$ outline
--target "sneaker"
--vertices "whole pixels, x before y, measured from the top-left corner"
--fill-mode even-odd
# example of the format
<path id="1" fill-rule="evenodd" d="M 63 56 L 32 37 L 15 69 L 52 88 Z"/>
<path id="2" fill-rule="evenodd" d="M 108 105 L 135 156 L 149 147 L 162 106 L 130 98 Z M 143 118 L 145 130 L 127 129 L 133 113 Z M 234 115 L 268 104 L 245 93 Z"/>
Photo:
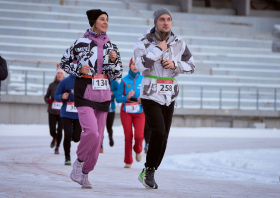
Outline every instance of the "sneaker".
<path id="1" fill-rule="evenodd" d="M 65 165 L 71 165 L 71 158 L 70 157 L 66 157 L 65 161 Z"/>
<path id="2" fill-rule="evenodd" d="M 144 148 L 144 151 L 147 155 L 148 149 L 148 144 L 146 144 Z"/>
<path id="3" fill-rule="evenodd" d="M 125 164 L 124 168 L 131 168 L 131 164 Z"/>
<path id="4" fill-rule="evenodd" d="M 113 137 L 109 137 L 109 144 L 112 148 L 114 146 L 114 142 Z"/>
<path id="5" fill-rule="evenodd" d="M 81 186 L 82 184 L 81 180 L 82 178 L 82 171 L 83 163 L 80 163 L 78 160 L 78 159 L 74 162 L 72 171 L 70 175 L 70 178 L 74 181 L 80 184 Z"/>
<path id="6" fill-rule="evenodd" d="M 50 147 L 53 148 L 55 146 L 56 142 L 56 140 L 54 138 L 51 142 Z"/>
<path id="7" fill-rule="evenodd" d="M 100 148 L 100 152 L 98 153 L 103 153 L 104 152 L 103 149 L 104 148 Z"/>
<path id="8" fill-rule="evenodd" d="M 92 188 L 92 186 L 90 182 L 88 180 L 88 174 L 82 174 L 81 181 L 81 183 L 82 187 L 80 187 L 85 189 L 88 188 Z"/>
<path id="9" fill-rule="evenodd" d="M 146 167 L 148 168 L 144 168 L 138 177 L 138 179 L 146 188 L 150 188 L 157 189 L 158 187 L 158 186 L 154 179 L 154 172 L 155 172 L 154 168 L 150 168 Z"/>
<path id="10" fill-rule="evenodd" d="M 59 154 L 59 147 L 56 147 L 54 151 L 54 154 Z"/>
<path id="11" fill-rule="evenodd" d="M 141 161 L 142 157 L 141 152 L 140 154 L 136 154 L 136 161 L 139 162 Z"/>

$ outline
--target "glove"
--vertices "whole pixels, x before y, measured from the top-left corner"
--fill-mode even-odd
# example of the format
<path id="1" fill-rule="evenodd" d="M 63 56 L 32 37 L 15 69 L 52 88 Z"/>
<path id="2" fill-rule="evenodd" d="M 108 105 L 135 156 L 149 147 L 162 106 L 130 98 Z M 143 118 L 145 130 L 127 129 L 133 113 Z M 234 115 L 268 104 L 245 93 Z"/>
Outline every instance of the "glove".
<path id="1" fill-rule="evenodd" d="M 47 104 L 52 104 L 52 99 L 48 99 L 47 102 Z"/>

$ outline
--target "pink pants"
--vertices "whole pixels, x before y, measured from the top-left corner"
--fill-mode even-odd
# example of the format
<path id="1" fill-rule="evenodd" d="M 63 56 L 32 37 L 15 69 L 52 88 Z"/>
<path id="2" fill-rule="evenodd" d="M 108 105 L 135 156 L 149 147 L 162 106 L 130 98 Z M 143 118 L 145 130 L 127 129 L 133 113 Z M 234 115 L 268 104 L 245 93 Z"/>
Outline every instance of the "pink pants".
<path id="1" fill-rule="evenodd" d="M 79 118 L 80 124 L 82 128 L 83 132 L 81 133 L 81 137 L 80 142 L 77 149 L 77 155 L 80 160 L 84 161 L 83 170 L 83 172 L 87 173 L 93 170 L 96 164 L 98 158 L 101 145 L 103 137 L 106 120 L 107 116 L 107 112 L 100 111 L 92 108 L 90 107 L 84 106 L 82 107 L 77 107 Z"/>

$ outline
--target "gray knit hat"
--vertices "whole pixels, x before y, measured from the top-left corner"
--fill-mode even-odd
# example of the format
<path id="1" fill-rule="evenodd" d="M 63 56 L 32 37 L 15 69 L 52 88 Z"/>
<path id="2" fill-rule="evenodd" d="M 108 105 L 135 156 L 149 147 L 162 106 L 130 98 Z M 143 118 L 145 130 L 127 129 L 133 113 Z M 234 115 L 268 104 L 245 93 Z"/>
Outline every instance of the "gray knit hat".
<path id="1" fill-rule="evenodd" d="M 154 24 L 156 25 L 158 19 L 161 15 L 166 14 L 170 16 L 172 20 L 172 16 L 171 13 L 168 9 L 164 8 L 159 8 L 161 9 L 156 10 L 153 15 L 154 17 Z"/>

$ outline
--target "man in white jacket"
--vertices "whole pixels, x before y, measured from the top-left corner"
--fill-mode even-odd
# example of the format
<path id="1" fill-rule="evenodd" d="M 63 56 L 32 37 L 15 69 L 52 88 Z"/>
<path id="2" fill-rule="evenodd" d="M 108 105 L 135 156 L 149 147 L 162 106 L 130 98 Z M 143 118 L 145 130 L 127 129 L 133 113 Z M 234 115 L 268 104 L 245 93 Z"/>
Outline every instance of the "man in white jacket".
<path id="1" fill-rule="evenodd" d="M 148 153 L 147 152 L 145 167 L 140 174 L 138 178 L 143 185 L 148 188 L 158 188 L 154 178 L 154 174 L 161 162 L 165 152 L 167 143 L 168 136 L 171 125 L 174 109 L 174 103 L 179 93 L 179 87 L 175 77 L 181 74 L 193 74 L 195 67 L 193 57 L 182 39 L 174 35 L 174 34 L 171 30 L 172 20 L 172 16 L 169 10 L 164 8 L 161 8 L 154 12 L 154 21 L 155 27 L 149 30 L 146 34 L 139 38 L 135 45 L 134 49 L 135 65 L 144 77 L 141 84 L 140 96 L 146 118 L 151 132 Z"/>

